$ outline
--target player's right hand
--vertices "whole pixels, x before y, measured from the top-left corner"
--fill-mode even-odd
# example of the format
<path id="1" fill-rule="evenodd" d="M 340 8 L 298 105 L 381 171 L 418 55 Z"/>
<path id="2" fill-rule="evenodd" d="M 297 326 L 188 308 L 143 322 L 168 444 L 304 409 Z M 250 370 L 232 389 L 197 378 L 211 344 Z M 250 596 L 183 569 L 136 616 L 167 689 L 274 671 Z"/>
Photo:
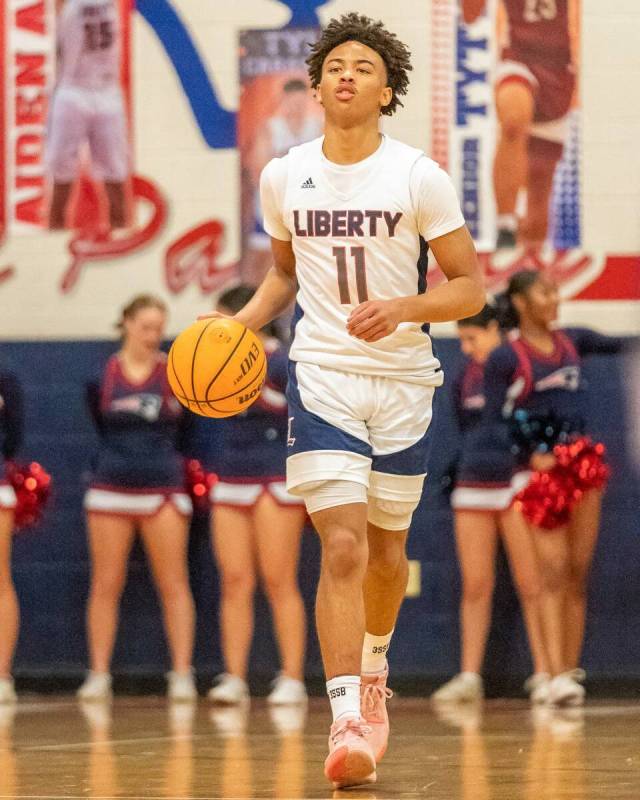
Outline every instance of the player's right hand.
<path id="1" fill-rule="evenodd" d="M 540 472 L 549 472 L 556 464 L 556 459 L 553 453 L 534 452 L 530 459 L 530 465 L 533 470 Z"/>

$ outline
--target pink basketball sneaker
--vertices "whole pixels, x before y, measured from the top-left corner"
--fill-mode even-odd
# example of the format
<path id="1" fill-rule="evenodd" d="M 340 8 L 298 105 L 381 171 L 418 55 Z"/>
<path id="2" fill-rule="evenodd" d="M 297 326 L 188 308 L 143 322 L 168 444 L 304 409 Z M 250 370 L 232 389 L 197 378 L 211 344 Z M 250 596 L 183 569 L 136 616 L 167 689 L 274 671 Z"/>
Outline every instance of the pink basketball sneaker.
<path id="1" fill-rule="evenodd" d="M 393 696 L 393 692 L 386 686 L 388 675 L 388 665 L 382 673 L 372 675 L 363 674 L 361 678 L 361 715 L 372 732 L 366 736 L 375 756 L 376 763 L 380 762 L 386 752 L 390 728 L 388 714 L 386 708 L 386 701 Z"/>
<path id="2" fill-rule="evenodd" d="M 371 783 L 376 782 L 376 764 L 374 756 L 366 737 L 371 732 L 363 719 L 347 718 L 336 721 L 331 727 L 329 739 L 329 754 L 325 762 L 324 771 L 327 778 L 333 785 L 334 789 Z"/>

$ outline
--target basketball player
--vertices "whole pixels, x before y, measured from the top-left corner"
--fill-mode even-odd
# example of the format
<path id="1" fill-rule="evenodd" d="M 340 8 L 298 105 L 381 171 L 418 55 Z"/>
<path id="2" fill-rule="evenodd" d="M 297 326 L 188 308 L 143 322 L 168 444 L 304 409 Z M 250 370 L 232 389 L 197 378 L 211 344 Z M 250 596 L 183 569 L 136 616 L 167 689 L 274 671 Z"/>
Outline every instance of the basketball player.
<path id="1" fill-rule="evenodd" d="M 187 550 L 191 500 L 185 492 L 183 459 L 179 451 L 188 417 L 171 392 L 166 378 L 166 357 L 159 349 L 165 331 L 166 307 L 162 301 L 148 294 L 135 297 L 123 310 L 121 322 L 122 344 L 119 352 L 110 358 L 98 379 L 89 383 L 87 390 L 89 406 L 99 434 L 99 446 L 90 487 L 85 495 L 92 573 L 87 615 L 91 671 L 77 695 L 83 700 L 105 700 L 111 697 L 110 663 L 116 632 L 120 596 L 126 579 L 128 558 L 136 531 L 140 532 L 161 602 L 173 668 L 168 674 L 168 695 L 171 700 L 189 701 L 197 698 L 191 667 L 194 632 L 194 607 L 188 579 Z"/>
<path id="2" fill-rule="evenodd" d="M 454 490 L 451 495 L 457 552 L 462 579 L 462 594 L 460 606 L 461 672 L 437 690 L 432 697 L 437 702 L 474 702 L 483 697 L 482 668 L 489 631 L 495 576 L 495 564 L 498 541 L 503 540 L 514 582 L 520 600 L 535 672 L 524 684 L 533 704 L 547 702 L 549 686 L 549 669 L 539 613 L 542 583 L 531 533 L 524 519 L 512 506 L 514 496 L 528 481 L 528 471 L 517 471 L 510 449 L 483 437 L 480 427 L 485 403 L 484 366 L 491 353 L 503 343 L 495 308 L 488 304 L 478 315 L 457 322 L 461 347 L 468 359 L 453 385 L 453 401 L 461 437 L 461 449 Z"/>
<path id="3" fill-rule="evenodd" d="M 255 588 L 259 576 L 271 609 L 282 667 L 267 700 L 272 705 L 306 704 L 307 696 L 303 679 L 306 632 L 305 611 L 297 580 L 297 572 L 302 530 L 307 516 L 302 499 L 287 493 L 284 479 L 287 432 L 287 402 L 284 394 L 287 380 L 287 349 L 276 338 L 275 324 L 259 333 L 269 360 L 267 380 L 258 400 L 245 413 L 222 420 L 195 419 L 197 435 L 201 442 L 206 468 L 219 476 L 209 495 L 212 503 L 211 538 L 221 583 L 220 624 L 225 670 L 209 693 L 209 699 L 218 704 L 241 705 L 248 701 L 247 671 L 253 630 Z M 238 311 L 255 295 L 255 288 L 239 285 L 223 292 L 218 299 L 218 310 L 230 315 Z"/>
<path id="4" fill-rule="evenodd" d="M 388 736 L 386 655 L 406 588 L 408 571 L 405 545 L 412 514 L 421 497 L 430 438 L 433 392 L 444 380 L 428 334 L 428 323 L 471 316 L 485 304 L 475 251 L 450 180 L 424 153 L 379 133 L 380 114 L 393 115 L 408 87 L 409 50 L 380 23 L 353 12 L 331 21 L 311 50 L 308 62 L 310 78 L 325 117 L 324 137 L 291 149 L 286 157 L 272 160 L 262 173 L 261 191 L 265 228 L 270 235 L 274 263 L 251 302 L 235 318 L 256 331 L 286 309 L 298 290 L 288 382 L 289 421 L 287 488 L 304 499 L 323 548 L 316 608 L 316 620 L 333 717 L 325 775 L 337 788 L 376 781 L 376 765 L 386 750 Z M 426 293 L 427 242 L 449 281 Z"/>
<path id="5" fill-rule="evenodd" d="M 92 174 L 103 181 L 109 205 L 109 220 L 112 228 L 123 228 L 126 223 L 125 195 L 124 184 L 128 174 L 128 149 L 125 113 L 120 81 L 120 26 L 116 0 L 66 0 L 60 12 L 57 25 L 58 77 L 51 103 L 48 125 L 47 160 L 53 182 L 49 223 L 52 230 L 65 228 L 65 215 L 73 184 L 78 175 L 81 148 L 86 145 L 90 153 Z"/>
<path id="6" fill-rule="evenodd" d="M 12 373 L 1 371 L 0 376 L 0 621 L 0 704 L 14 702 L 16 698 L 11 671 L 11 666 L 18 634 L 19 622 L 19 609 L 11 573 L 11 547 L 16 497 L 14 490 L 5 478 L 5 460 L 13 458 L 21 443 L 23 434 L 23 394 L 19 383 Z"/>
<path id="7" fill-rule="evenodd" d="M 544 274 L 531 270 L 522 270 L 511 277 L 504 299 L 503 323 L 514 330 L 505 343 L 492 352 L 485 367 L 485 424 L 492 440 L 503 440 L 505 428 L 516 413 L 525 412 L 529 423 L 541 419 L 566 440 L 584 433 L 586 412 L 581 365 L 583 356 L 619 352 L 629 344 L 629 339 L 605 336 L 586 329 L 557 330 L 554 326 L 558 316 L 559 298 L 557 287 Z M 593 488 L 584 493 L 581 500 L 573 507 L 568 525 L 545 531 L 530 525 L 543 581 L 541 607 L 542 622 L 552 678 L 549 688 L 549 701 L 556 705 L 577 705 L 583 703 L 585 691 L 581 683 L 585 676 L 579 666 L 584 635 L 588 578 L 598 536 L 603 489 Z M 555 465 L 555 457 L 549 450 L 553 443 L 545 440 L 535 447 L 533 454 L 523 453 L 533 470 L 547 471 Z"/>
<path id="8" fill-rule="evenodd" d="M 502 0 L 508 23 L 507 43 L 502 52 L 498 67 L 495 91 L 496 111 L 500 128 L 493 173 L 498 232 L 496 246 L 499 264 L 503 257 L 512 261 L 517 240 L 524 250 L 537 252 L 546 241 L 548 230 L 548 209 L 556 165 L 561 157 L 568 128 L 568 117 L 575 86 L 575 71 L 572 61 L 570 34 L 571 0 Z M 462 0 L 464 19 L 470 24 L 483 12 L 487 0 Z M 522 187 L 527 191 L 527 213 L 519 227 L 516 212 L 517 196 Z"/>

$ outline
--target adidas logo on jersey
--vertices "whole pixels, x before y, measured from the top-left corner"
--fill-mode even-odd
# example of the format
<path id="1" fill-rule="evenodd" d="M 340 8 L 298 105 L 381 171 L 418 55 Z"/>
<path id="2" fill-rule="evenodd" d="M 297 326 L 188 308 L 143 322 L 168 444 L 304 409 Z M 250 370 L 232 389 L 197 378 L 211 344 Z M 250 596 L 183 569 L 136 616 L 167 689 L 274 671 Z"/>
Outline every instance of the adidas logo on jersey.
<path id="1" fill-rule="evenodd" d="M 308 178 L 308 179 L 301 184 L 301 188 L 316 188 L 311 177 Z"/>

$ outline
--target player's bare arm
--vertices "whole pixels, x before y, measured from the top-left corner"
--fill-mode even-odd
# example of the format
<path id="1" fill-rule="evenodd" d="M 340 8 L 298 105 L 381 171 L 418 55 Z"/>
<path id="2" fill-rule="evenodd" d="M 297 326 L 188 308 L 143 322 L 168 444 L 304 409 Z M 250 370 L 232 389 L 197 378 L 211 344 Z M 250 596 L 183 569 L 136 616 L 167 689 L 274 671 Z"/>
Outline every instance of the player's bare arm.
<path id="1" fill-rule="evenodd" d="M 291 242 L 279 240 L 271 237 L 271 245 L 274 264 L 268 271 L 262 283 L 252 299 L 234 318 L 253 331 L 257 331 L 286 311 L 295 298 L 296 291 L 295 260 Z M 224 316 L 217 312 L 198 316 L 199 319 Z"/>
<path id="2" fill-rule="evenodd" d="M 466 318 L 478 312 L 486 301 L 485 291 L 474 245 L 467 227 L 463 227 L 430 241 L 430 248 L 448 282 L 431 289 L 427 293 L 410 297 L 366 301 L 353 310 L 347 322 L 347 329 L 352 335 L 369 342 L 375 342 L 394 332 L 401 322 L 423 323 L 428 322 L 442 322 Z"/>

